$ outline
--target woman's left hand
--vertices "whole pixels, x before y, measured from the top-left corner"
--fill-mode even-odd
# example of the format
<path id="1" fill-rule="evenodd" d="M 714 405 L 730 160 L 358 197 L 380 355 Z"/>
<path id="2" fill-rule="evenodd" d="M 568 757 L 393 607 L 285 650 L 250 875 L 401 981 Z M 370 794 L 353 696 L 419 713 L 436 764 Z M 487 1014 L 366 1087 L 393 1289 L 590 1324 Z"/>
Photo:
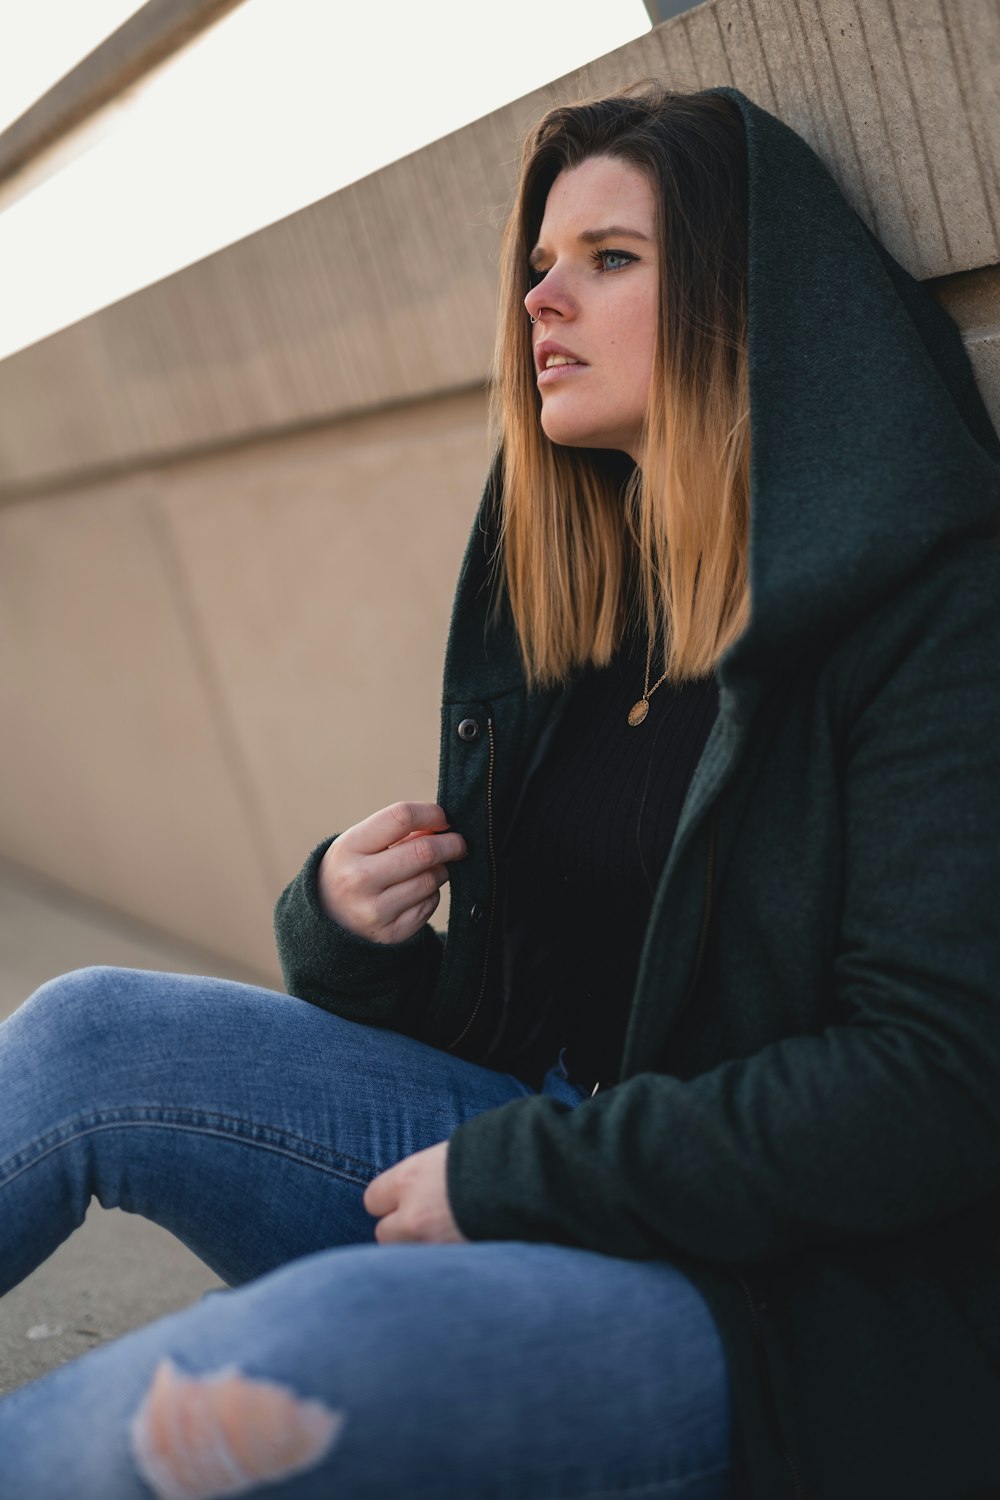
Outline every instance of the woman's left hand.
<path id="1" fill-rule="evenodd" d="M 458 1228 L 452 1215 L 447 1193 L 446 1164 L 449 1141 L 445 1140 L 404 1158 L 372 1180 L 366 1189 L 363 1198 L 364 1209 L 380 1220 L 375 1229 L 375 1238 L 380 1244 L 402 1242 L 469 1243 Z"/>

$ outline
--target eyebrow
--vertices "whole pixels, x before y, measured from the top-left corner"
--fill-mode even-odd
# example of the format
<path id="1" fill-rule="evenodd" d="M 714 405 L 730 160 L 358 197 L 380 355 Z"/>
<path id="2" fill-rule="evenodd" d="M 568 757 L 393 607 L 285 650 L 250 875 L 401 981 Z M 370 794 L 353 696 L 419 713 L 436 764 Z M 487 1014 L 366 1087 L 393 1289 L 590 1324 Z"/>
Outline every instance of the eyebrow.
<path id="1" fill-rule="evenodd" d="M 613 238 L 630 238 L 651 244 L 650 237 L 635 229 L 620 225 L 611 225 L 598 229 L 582 231 L 578 237 L 581 242 L 587 244 L 599 244 Z M 528 266 L 535 270 L 537 261 L 542 255 L 542 247 L 538 244 L 528 256 Z"/>

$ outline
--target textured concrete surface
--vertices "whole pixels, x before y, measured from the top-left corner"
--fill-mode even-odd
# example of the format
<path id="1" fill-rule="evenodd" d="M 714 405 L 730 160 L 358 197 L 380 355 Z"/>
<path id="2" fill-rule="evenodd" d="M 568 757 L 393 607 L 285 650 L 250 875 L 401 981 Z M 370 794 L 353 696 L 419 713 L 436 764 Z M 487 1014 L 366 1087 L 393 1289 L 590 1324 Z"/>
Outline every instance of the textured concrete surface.
<path id="1" fill-rule="evenodd" d="M 168 1232 L 132 1215 L 92 1205 L 84 1225 L 32 1274 L 0 1300 L 0 1394 L 6 1393 L 132 1328 L 191 1303 L 221 1282 Z M 42 982 L 71 969 L 97 963 L 179 972 L 206 973 L 260 983 L 260 977 L 120 919 L 116 915 L 0 863 L 0 1016 L 6 1016 Z"/>

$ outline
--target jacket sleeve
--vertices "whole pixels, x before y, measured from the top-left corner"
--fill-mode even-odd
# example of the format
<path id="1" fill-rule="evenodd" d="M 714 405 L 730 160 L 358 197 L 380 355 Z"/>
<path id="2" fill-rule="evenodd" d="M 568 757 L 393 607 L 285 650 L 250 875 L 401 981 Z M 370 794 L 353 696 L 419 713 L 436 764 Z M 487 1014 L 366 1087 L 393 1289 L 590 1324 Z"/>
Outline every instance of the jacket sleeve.
<path id="1" fill-rule="evenodd" d="M 573 1108 L 544 1095 L 516 1099 L 465 1122 L 451 1135 L 447 1163 L 448 1196 L 459 1229 L 470 1239 L 523 1239 L 575 1245 L 628 1259 L 666 1258 L 681 1251 L 723 1262 L 764 1262 L 804 1248 L 913 1230 L 1000 1188 L 1000 598 L 995 567 L 972 571 L 963 608 L 941 599 L 889 649 L 884 639 L 865 656 L 863 700 L 853 711 L 841 768 L 846 881 L 835 966 L 836 1022 L 815 1034 L 792 1036 L 688 1079 L 646 1071 Z"/>
<path id="2" fill-rule="evenodd" d="M 339 834 L 334 834 L 313 848 L 302 868 L 279 896 L 273 916 L 278 957 L 288 993 L 350 1020 L 415 1036 L 439 970 L 444 938 L 427 923 L 403 943 L 379 944 L 348 931 L 322 910 L 318 889 L 318 868 L 327 849 Z"/>

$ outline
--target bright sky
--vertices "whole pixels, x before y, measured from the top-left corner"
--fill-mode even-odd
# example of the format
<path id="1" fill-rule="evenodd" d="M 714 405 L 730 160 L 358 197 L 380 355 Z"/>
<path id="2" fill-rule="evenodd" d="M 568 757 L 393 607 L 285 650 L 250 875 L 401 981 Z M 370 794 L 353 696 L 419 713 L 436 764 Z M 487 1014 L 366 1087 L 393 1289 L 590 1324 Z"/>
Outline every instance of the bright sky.
<path id="1" fill-rule="evenodd" d="M 0 358 L 290 213 L 646 32 L 650 21 L 640 0 L 371 0 L 244 0 L 243 4 L 62 148 L 28 180 L 0 187 Z M 132 0 L 0 0 L 0 130 L 138 8 Z"/>

